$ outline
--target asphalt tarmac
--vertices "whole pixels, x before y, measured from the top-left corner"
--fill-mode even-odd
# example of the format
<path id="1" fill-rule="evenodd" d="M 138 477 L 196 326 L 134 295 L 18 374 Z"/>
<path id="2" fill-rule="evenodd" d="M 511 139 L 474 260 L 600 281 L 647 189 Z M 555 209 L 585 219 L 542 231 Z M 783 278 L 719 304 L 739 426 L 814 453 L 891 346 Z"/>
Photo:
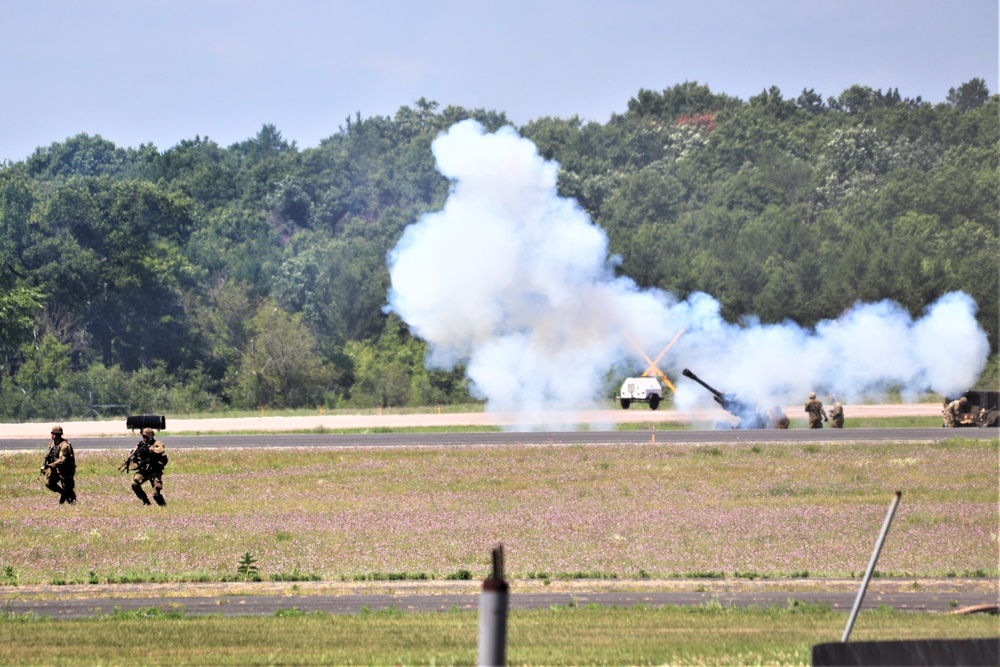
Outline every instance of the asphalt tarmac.
<path id="1" fill-rule="evenodd" d="M 975 439 L 998 437 L 998 429 L 888 428 L 833 429 L 749 430 L 730 429 L 698 430 L 558 431 L 516 432 L 439 432 L 405 433 L 394 432 L 337 434 L 297 433 L 260 433 L 240 435 L 222 434 L 187 435 L 171 436 L 167 430 L 156 436 L 173 450 L 200 448 L 258 448 L 403 446 L 550 444 L 555 445 L 592 444 L 710 444 L 714 445 L 779 443 L 788 444 L 854 442 L 933 442 L 959 437 Z M 73 438 L 67 433 L 76 451 L 117 449 L 130 450 L 138 440 L 138 436 L 97 436 Z M 0 437 L 0 451 L 42 451 L 49 443 L 38 438 Z"/>
<path id="2" fill-rule="evenodd" d="M 82 586 L 64 587 L 36 586 L 25 589 L 4 588 L 1 603 L 5 613 L 42 615 L 62 619 L 109 615 L 113 613 L 155 609 L 165 613 L 178 612 L 187 615 L 266 616 L 289 610 L 341 614 L 395 610 L 416 613 L 479 609 L 478 583 L 468 582 L 451 592 L 444 584 L 423 587 L 416 584 L 380 587 L 389 592 L 310 592 L 309 584 L 285 584 L 281 594 L 274 594 L 273 584 L 240 584 L 241 594 L 204 594 L 204 586 L 177 584 L 157 595 L 142 595 L 138 586 L 124 587 L 102 586 L 93 592 Z M 848 612 L 855 604 L 861 581 L 839 580 L 805 580 L 796 582 L 757 582 L 682 580 L 670 581 L 670 590 L 657 590 L 657 582 L 597 580 L 572 583 L 574 590 L 517 592 L 518 585 L 537 590 L 539 582 L 512 582 L 508 608 L 515 610 L 593 605 L 627 607 L 642 605 L 651 607 L 717 605 L 729 607 L 788 607 L 794 604 L 821 605 Z M 956 579 L 944 581 L 880 580 L 868 590 L 863 600 L 862 611 L 882 606 L 913 612 L 954 613 L 971 608 L 996 611 L 998 597 L 995 582 L 973 579 Z"/>

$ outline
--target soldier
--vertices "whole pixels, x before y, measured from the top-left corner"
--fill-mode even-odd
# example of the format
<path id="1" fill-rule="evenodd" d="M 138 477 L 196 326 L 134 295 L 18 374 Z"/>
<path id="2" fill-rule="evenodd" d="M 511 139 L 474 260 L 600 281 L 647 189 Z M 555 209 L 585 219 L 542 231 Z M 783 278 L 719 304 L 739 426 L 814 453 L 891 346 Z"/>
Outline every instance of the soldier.
<path id="1" fill-rule="evenodd" d="M 141 485 L 148 480 L 153 491 L 153 499 L 159 506 L 165 506 L 166 502 L 161 492 L 163 487 L 162 478 L 163 470 L 169 458 L 165 455 L 165 447 L 162 442 L 155 440 L 153 428 L 144 428 L 141 432 L 143 441 L 138 444 L 126 462 L 133 461 L 138 465 L 136 470 L 131 487 L 136 496 L 146 505 L 151 505 L 150 500 Z"/>
<path id="2" fill-rule="evenodd" d="M 844 420 L 844 416 L 843 407 L 836 395 L 832 395 L 833 405 L 829 414 L 829 419 L 831 428 L 843 428 Z"/>
<path id="3" fill-rule="evenodd" d="M 815 392 L 810 392 L 809 399 L 805 404 L 804 408 L 809 416 L 809 428 L 813 429 L 822 428 L 822 423 L 829 420 L 821 402 L 817 400 Z"/>
<path id="4" fill-rule="evenodd" d="M 75 505 L 77 498 L 75 491 L 75 473 L 76 467 L 74 451 L 70 442 L 63 439 L 63 430 L 61 426 L 56 425 L 51 428 L 51 443 L 39 473 L 45 475 L 45 486 L 52 491 L 60 494 L 59 504 L 69 503 Z"/>
<path id="5" fill-rule="evenodd" d="M 791 422 L 780 406 L 775 406 L 767 412 L 767 415 L 770 428 L 777 429 L 788 429 Z"/>
<path id="6" fill-rule="evenodd" d="M 967 397 L 963 396 L 962 397 L 947 404 L 943 411 L 943 427 L 955 427 L 965 422 L 964 412 L 968 403 Z"/>

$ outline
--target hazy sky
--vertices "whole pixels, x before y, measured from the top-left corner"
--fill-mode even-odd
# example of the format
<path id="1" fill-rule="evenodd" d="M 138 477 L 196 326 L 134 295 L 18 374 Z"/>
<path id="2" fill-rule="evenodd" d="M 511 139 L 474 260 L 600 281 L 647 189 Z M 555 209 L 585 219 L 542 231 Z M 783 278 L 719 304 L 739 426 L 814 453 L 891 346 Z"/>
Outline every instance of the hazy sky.
<path id="1" fill-rule="evenodd" d="M 941 103 L 950 89 L 978 76 L 998 93 L 998 0 L 356 0 L 0 0 L 0 161 L 25 159 L 36 149 L 81 133 L 98 134 L 124 147 L 152 143 L 162 151 L 199 134 L 225 146 L 254 136 L 265 123 L 275 124 L 284 137 L 305 149 L 336 133 L 348 116 L 388 115 L 422 97 L 441 103 L 502 111 L 517 125 L 545 115 L 606 122 L 612 113 L 621 113 L 641 87 L 658 91 L 689 80 L 744 100 L 774 85 L 792 99 L 809 87 L 828 99 L 855 83 Z"/>

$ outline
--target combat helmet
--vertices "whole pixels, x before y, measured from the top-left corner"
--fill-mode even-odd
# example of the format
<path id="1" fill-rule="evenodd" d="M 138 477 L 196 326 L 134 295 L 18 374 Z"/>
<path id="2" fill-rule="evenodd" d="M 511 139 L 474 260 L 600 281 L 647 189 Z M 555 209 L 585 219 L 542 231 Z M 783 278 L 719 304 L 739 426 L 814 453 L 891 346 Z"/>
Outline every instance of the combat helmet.
<path id="1" fill-rule="evenodd" d="M 51 429 L 50 433 L 62 436 L 63 434 L 63 429 L 62 427 L 58 425 L 54 425 Z"/>
<path id="2" fill-rule="evenodd" d="M 141 435 L 144 437 L 154 437 L 155 433 L 153 429 L 148 427 L 143 429 L 142 428 Z"/>

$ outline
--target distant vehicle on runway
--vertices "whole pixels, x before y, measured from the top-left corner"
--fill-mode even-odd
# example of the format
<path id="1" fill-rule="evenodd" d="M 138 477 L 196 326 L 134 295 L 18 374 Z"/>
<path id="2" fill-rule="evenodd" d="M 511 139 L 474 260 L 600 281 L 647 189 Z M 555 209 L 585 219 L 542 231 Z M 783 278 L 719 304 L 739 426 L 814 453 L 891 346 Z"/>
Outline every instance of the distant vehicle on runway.
<path id="1" fill-rule="evenodd" d="M 663 390 L 658 380 L 652 377 L 632 377 L 625 380 L 620 389 L 620 404 L 623 409 L 628 409 L 633 402 L 647 402 L 651 410 L 656 410 L 663 398 Z"/>
<path id="2" fill-rule="evenodd" d="M 672 391 L 676 392 L 676 389 L 668 377 L 657 367 L 658 363 L 685 331 L 681 330 L 666 346 L 654 360 L 649 358 L 642 349 L 632 338 L 627 336 L 629 340 L 643 359 L 648 363 L 647 369 L 638 377 L 628 377 L 621 386 L 619 397 L 621 407 L 628 410 L 633 402 L 646 402 L 653 411 L 658 408 L 663 399 L 664 391 L 659 379 Z"/>

